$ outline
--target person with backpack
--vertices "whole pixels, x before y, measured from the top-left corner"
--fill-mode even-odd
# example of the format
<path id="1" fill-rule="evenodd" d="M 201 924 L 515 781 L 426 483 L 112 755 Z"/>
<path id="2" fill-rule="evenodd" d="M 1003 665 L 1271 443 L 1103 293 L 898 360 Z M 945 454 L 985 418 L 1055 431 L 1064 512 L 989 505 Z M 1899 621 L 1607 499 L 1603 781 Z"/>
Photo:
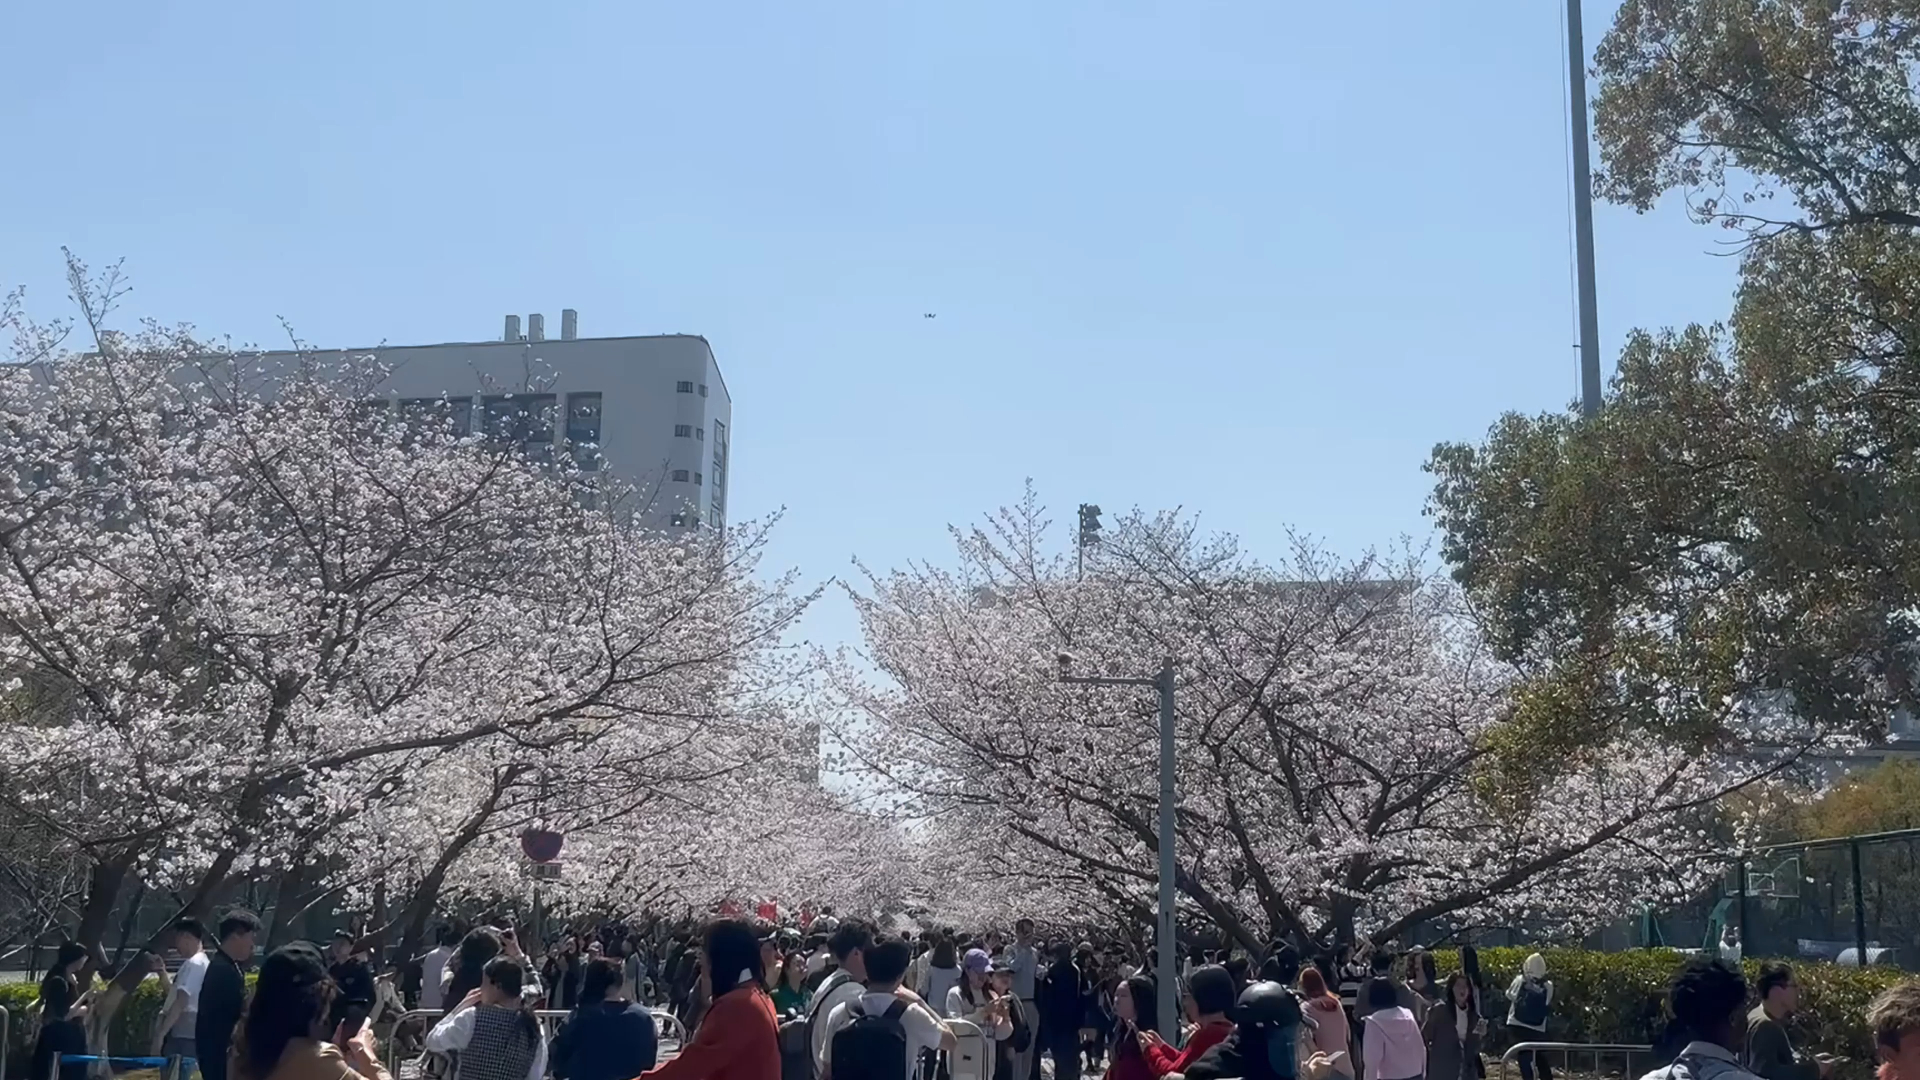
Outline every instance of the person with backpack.
<path id="1" fill-rule="evenodd" d="M 865 958 L 876 942 L 873 927 L 861 920 L 849 919 L 838 924 L 828 939 L 827 948 L 832 959 L 831 970 L 814 991 L 803 1020 L 783 1025 L 781 1031 L 783 1060 L 805 1049 L 805 1075 L 811 1079 L 823 1075 L 827 1053 L 827 1021 L 839 1006 L 857 1001 L 865 992 L 864 985 L 867 975 Z M 792 1070 L 796 1077 L 801 1074 L 797 1067 Z"/>
<path id="2" fill-rule="evenodd" d="M 1516 1033 L 1517 1041 L 1542 1041 L 1546 1035 L 1553 997 L 1553 984 L 1549 978 L 1545 959 L 1540 953 L 1533 953 L 1525 960 L 1522 973 L 1515 978 L 1509 989 L 1510 1008 L 1507 1023 L 1509 1027 L 1519 1029 Z M 1540 1080 L 1552 1080 L 1551 1068 L 1546 1058 L 1529 1051 L 1522 1051 L 1515 1057 L 1523 1080 L 1535 1080 L 1536 1063 Z"/>
<path id="3" fill-rule="evenodd" d="M 910 948 L 904 941 L 892 939 L 877 944 L 865 955 L 866 979 L 859 999 L 836 1006 L 825 1022 L 827 1050 L 821 1069 L 821 1080 L 912 1080 L 921 1057 L 928 1052 L 950 1052 L 958 1044 L 952 1029 L 916 994 L 902 987 L 912 958 Z"/>

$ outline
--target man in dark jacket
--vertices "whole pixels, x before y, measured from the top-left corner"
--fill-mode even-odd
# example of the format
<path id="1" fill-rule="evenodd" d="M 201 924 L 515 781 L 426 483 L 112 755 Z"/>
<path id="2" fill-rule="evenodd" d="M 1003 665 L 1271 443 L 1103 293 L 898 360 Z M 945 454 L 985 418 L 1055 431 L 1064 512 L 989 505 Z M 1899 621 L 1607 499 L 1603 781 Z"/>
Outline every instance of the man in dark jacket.
<path id="1" fill-rule="evenodd" d="M 647 1009 L 621 997 L 623 971 L 619 961 L 598 957 L 587 964 L 582 981 L 580 1005 L 552 1041 L 552 1071 L 557 1080 L 630 1080 L 655 1067 L 658 1049 L 658 1031 L 653 1017 Z"/>
<path id="2" fill-rule="evenodd" d="M 1748 1015 L 1743 1063 L 1749 1071 L 1765 1080 L 1827 1080 L 1833 1070 L 1831 1061 L 1803 1058 L 1794 1051 L 1786 1026 L 1798 1006 L 1798 985 L 1790 965 L 1770 961 L 1762 966 L 1757 985 L 1760 1002 Z"/>
<path id="3" fill-rule="evenodd" d="M 1082 975 L 1074 960 L 1074 949 L 1070 943 L 1062 942 L 1054 948 L 1054 961 L 1046 971 L 1037 1002 L 1041 1026 L 1041 1037 L 1046 1051 L 1054 1060 L 1054 1080 L 1080 1080 L 1080 1055 L 1079 1032 L 1083 1018 Z"/>

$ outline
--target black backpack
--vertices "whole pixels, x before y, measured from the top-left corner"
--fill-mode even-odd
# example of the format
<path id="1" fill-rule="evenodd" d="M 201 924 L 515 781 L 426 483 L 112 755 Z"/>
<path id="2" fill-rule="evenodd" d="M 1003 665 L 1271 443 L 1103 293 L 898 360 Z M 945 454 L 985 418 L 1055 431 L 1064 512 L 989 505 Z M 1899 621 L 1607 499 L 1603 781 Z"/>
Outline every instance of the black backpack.
<path id="1" fill-rule="evenodd" d="M 909 1080 L 907 1069 L 907 1037 L 902 1019 L 908 1007 L 907 1003 L 896 999 L 879 1015 L 868 1014 L 861 1001 L 850 1003 L 851 1022 L 833 1035 L 830 1050 L 832 1080 Z"/>

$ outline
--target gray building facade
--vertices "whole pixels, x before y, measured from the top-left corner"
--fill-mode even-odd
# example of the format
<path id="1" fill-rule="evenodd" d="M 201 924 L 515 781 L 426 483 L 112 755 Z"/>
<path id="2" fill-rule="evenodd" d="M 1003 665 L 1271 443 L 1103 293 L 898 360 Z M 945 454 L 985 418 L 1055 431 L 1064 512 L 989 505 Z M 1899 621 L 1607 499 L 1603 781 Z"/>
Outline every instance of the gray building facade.
<path id="1" fill-rule="evenodd" d="M 570 455 L 583 471 L 602 473 L 614 482 L 610 490 L 624 490 L 637 521 L 665 529 L 725 528 L 731 479 L 730 447 L 733 433 L 730 397 L 709 343 L 698 335 L 577 338 L 577 316 L 570 310 L 562 314 L 562 338 L 546 339 L 541 315 L 532 315 L 523 334 L 518 316 L 507 316 L 502 340 L 322 351 L 305 355 L 324 362 L 349 356 L 374 355 L 389 374 L 376 393 L 402 416 L 441 416 L 459 432 L 517 439 L 537 459 L 558 461 Z"/>

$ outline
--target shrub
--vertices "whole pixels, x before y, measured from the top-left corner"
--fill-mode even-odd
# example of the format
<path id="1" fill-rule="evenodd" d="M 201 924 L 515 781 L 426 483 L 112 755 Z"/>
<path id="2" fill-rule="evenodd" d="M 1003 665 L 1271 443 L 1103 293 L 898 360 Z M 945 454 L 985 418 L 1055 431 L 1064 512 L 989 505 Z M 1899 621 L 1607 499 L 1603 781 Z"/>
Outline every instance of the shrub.
<path id="1" fill-rule="evenodd" d="M 1561 1042 L 1653 1044 L 1667 1023 L 1666 997 L 1672 978 L 1688 957 L 1673 950 L 1637 950 L 1615 953 L 1565 949 L 1542 950 L 1555 991 L 1548 1039 Z M 1792 1035 L 1801 1051 L 1830 1053 L 1848 1059 L 1847 1075 L 1867 1076 L 1875 1059 L 1874 1041 L 1863 1020 L 1867 1005 L 1877 992 L 1912 976 L 1888 968 L 1861 969 L 1808 961 L 1793 962 L 1801 989 L 1801 1009 L 1792 1026 Z M 1484 1005 L 1494 1023 L 1489 1034 L 1489 1053 L 1497 1054 L 1518 1040 L 1503 1028 L 1507 1007 L 1506 992 L 1532 948 L 1489 948 L 1480 950 L 1481 967 L 1492 992 Z M 1456 951 L 1437 951 L 1435 960 L 1443 978 L 1459 966 Z M 1749 981 L 1758 980 L 1758 960 L 1744 964 Z"/>
<path id="2" fill-rule="evenodd" d="M 114 1055 L 136 1056 L 145 1055 L 149 1050 L 152 1031 L 163 1006 L 158 980 L 148 979 L 127 999 L 121 1002 L 109 1033 L 109 1049 Z M 28 1009 L 38 997 L 38 984 L 20 982 L 0 984 L 0 1005 L 9 1013 L 5 1059 L 5 1080 L 26 1080 L 31 1065 L 32 1045 L 26 1038 L 25 1026 Z"/>

